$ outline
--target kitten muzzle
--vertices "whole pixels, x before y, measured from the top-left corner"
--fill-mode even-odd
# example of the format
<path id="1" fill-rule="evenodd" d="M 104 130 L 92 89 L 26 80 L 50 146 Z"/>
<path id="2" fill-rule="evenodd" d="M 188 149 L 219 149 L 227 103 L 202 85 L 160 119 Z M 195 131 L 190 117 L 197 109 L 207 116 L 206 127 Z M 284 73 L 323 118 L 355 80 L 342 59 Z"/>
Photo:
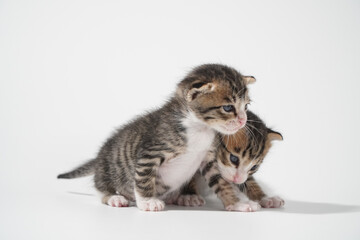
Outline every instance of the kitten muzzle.
<path id="1" fill-rule="evenodd" d="M 247 121 L 247 119 L 246 117 L 244 118 L 237 117 L 236 120 L 233 120 L 227 123 L 225 126 L 226 131 L 232 133 L 230 134 L 234 134 L 239 130 L 244 127 Z"/>
<path id="2" fill-rule="evenodd" d="M 247 115 L 245 114 L 239 114 L 236 119 L 238 123 L 241 127 L 245 126 L 245 125 L 247 121 Z"/>
<path id="3" fill-rule="evenodd" d="M 240 184 L 244 182 L 242 178 L 239 176 L 234 176 L 233 181 L 232 182 L 236 184 Z"/>

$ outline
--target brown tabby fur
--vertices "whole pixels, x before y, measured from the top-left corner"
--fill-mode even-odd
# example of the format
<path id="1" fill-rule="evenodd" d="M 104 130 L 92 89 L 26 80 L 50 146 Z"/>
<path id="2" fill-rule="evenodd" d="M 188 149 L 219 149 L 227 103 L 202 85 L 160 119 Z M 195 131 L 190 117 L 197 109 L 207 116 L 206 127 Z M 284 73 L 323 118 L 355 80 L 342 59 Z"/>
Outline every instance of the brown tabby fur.
<path id="1" fill-rule="evenodd" d="M 178 160 L 194 147 L 192 141 L 203 143 L 203 139 L 196 140 L 196 136 L 203 136 L 205 132 L 209 137 L 204 139 L 209 143 L 201 153 L 201 160 L 206 162 L 215 158 L 215 130 L 223 131 L 225 125 L 234 122 L 239 112 L 244 110 L 244 104 L 249 103 L 247 84 L 254 81 L 254 77 L 244 77 L 234 69 L 223 65 L 213 64 L 206 64 L 196 68 L 191 72 L 179 83 L 175 94 L 165 105 L 157 110 L 141 116 L 122 127 L 111 136 L 101 148 L 96 158 L 72 171 L 58 176 L 58 178 L 73 178 L 91 174 L 95 174 L 95 187 L 104 194 L 103 202 L 107 203 L 111 196 L 118 195 L 127 200 L 135 201 L 140 209 L 153 211 L 162 210 L 164 203 L 160 200 L 164 200 L 170 196 L 177 195 L 179 188 L 183 187 L 183 192 L 197 193 L 189 190 L 185 183 L 190 181 L 191 176 L 182 178 L 178 186 L 173 186 L 168 182 L 164 181 L 160 173 L 164 166 Z M 188 159 L 194 162 L 192 168 L 185 171 L 179 167 L 185 174 L 194 174 L 202 162 L 195 159 Z M 233 112 L 226 112 L 222 106 L 231 104 L 235 107 Z M 223 188 L 231 188 L 230 184 L 223 182 Z M 196 116 L 196 121 L 191 119 L 191 114 Z M 199 124 L 200 131 L 196 128 Z"/>
<path id="2" fill-rule="evenodd" d="M 247 111 L 248 122 L 246 127 L 241 129 L 235 134 L 230 136 L 226 135 L 218 135 L 219 147 L 216 154 L 217 157 L 205 165 L 201 170 L 204 177 L 208 179 L 209 187 L 213 189 L 218 196 L 222 201 L 225 207 L 232 205 L 240 201 L 237 191 L 233 190 L 235 186 L 247 195 L 251 200 L 259 202 L 266 196 L 265 194 L 252 176 L 259 168 L 270 148 L 273 140 L 282 140 L 282 135 L 266 127 L 266 126 L 260 118 L 250 111 Z M 241 184 L 227 184 L 232 181 L 227 175 L 227 169 L 235 170 L 240 167 L 248 165 L 253 166 L 257 165 L 257 168 L 248 170 L 248 176 L 245 182 Z M 230 153 L 239 158 L 239 163 L 235 164 L 230 161 Z"/>

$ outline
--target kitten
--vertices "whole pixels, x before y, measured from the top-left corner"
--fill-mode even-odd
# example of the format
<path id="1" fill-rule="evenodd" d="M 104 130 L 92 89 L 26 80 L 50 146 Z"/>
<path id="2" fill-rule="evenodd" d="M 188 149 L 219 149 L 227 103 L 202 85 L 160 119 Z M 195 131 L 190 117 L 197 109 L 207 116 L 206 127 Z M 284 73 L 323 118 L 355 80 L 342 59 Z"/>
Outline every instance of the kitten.
<path id="1" fill-rule="evenodd" d="M 68 173 L 59 175 L 58 178 L 74 178 L 91 174 L 95 174 L 95 187 L 104 195 L 102 202 L 112 206 L 120 207 L 129 205 L 129 201 L 136 201 L 137 208 L 147 211 L 160 211 L 165 207 L 164 200 L 177 198 L 181 187 L 186 192 L 186 183 L 190 181 L 202 162 L 213 158 L 215 153 L 214 140 L 217 132 L 224 134 L 233 134 L 245 125 L 247 118 L 245 109 L 249 101 L 247 85 L 255 81 L 254 77 L 245 77 L 234 69 L 223 65 L 208 64 L 197 67 L 191 72 L 179 83 L 175 94 L 163 107 L 138 118 L 125 125 L 106 141 L 100 150 L 96 158 Z M 201 205 L 201 198 L 193 192 L 198 199 Z"/>
<path id="2" fill-rule="evenodd" d="M 217 158 L 202 167 L 202 173 L 208 181 L 209 187 L 213 189 L 218 196 L 223 202 L 227 210 L 234 211 L 255 211 L 260 209 L 260 205 L 265 208 L 274 207 L 280 207 L 284 205 L 284 200 L 278 197 L 267 197 L 252 175 L 257 172 L 259 168 L 270 148 L 273 140 L 283 140 L 282 135 L 268 128 L 259 117 L 250 111 L 247 111 L 248 121 L 245 128 L 240 129 L 235 135 L 218 135 L 219 145 L 217 153 Z M 227 187 L 227 191 L 222 190 L 220 193 L 219 190 L 224 183 Z M 233 183 L 236 188 L 227 186 L 227 182 Z M 247 195 L 241 194 L 238 190 Z"/>

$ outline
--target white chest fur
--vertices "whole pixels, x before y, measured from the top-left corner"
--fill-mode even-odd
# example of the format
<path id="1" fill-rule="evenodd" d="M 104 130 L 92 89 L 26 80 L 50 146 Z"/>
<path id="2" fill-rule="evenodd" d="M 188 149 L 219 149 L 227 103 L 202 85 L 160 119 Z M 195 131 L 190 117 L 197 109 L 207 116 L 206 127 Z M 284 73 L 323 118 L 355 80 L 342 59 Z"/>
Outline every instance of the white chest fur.
<path id="1" fill-rule="evenodd" d="M 209 127 L 198 119 L 194 114 L 189 114 L 187 118 L 184 119 L 183 124 L 186 128 L 187 138 L 187 144 L 186 151 L 182 154 L 170 160 L 165 162 L 159 169 L 159 174 L 164 184 L 170 187 L 170 191 L 176 190 L 187 181 L 189 181 L 191 178 L 199 168 L 201 163 L 204 159 L 207 153 L 210 149 L 214 139 L 215 135 L 214 130 Z"/>

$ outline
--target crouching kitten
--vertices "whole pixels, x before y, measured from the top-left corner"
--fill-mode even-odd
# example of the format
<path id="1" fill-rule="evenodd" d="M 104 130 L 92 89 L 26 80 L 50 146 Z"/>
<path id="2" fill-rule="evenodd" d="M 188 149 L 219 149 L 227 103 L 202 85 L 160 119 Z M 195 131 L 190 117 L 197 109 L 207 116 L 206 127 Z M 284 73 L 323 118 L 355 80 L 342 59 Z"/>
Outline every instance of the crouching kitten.
<path id="1" fill-rule="evenodd" d="M 252 175 L 257 172 L 260 166 L 272 145 L 272 141 L 283 139 L 281 134 L 270 129 L 264 123 L 259 117 L 250 111 L 246 112 L 248 117 L 246 127 L 241 129 L 234 135 L 218 135 L 219 147 L 215 159 L 202 167 L 201 171 L 207 180 L 208 184 L 214 191 L 222 201 L 226 209 L 232 211 L 258 211 L 261 207 L 269 208 L 273 207 L 276 208 L 284 205 L 284 200 L 279 197 L 267 197 Z"/>
<path id="2" fill-rule="evenodd" d="M 234 134 L 245 125 L 247 118 L 245 109 L 249 101 L 247 85 L 255 81 L 254 77 L 245 77 L 234 69 L 223 65 L 213 64 L 208 64 L 197 67 L 184 78 L 178 85 L 175 93 L 167 103 L 157 110 L 146 114 L 126 124 L 112 135 L 101 148 L 96 158 L 68 173 L 59 175 L 58 178 L 74 178 L 94 174 L 95 187 L 103 194 L 102 202 L 115 207 L 129 206 L 129 201 L 135 201 L 138 208 L 147 211 L 158 211 L 163 210 L 167 199 L 173 199 L 179 195 L 179 191 L 192 177 L 199 168 L 202 162 L 207 162 L 214 158 L 216 148 L 214 141 L 217 132 L 224 134 Z"/>

